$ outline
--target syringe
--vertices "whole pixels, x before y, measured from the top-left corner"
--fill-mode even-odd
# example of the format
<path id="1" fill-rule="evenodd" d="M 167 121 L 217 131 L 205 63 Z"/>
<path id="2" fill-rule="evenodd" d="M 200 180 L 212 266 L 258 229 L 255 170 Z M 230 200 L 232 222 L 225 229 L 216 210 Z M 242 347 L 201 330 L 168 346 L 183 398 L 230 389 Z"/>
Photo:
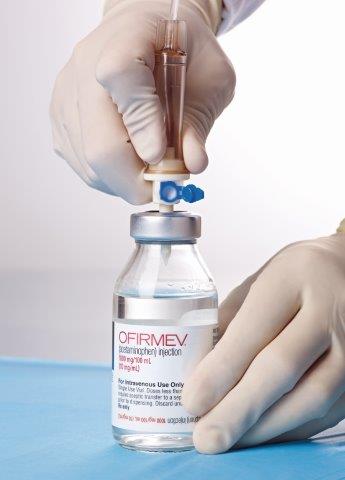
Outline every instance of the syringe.
<path id="1" fill-rule="evenodd" d="M 160 211 L 172 211 L 174 206 L 181 199 L 191 203 L 203 198 L 203 191 L 192 185 L 183 188 L 183 182 L 191 177 L 186 167 L 183 159 L 182 140 L 182 135 L 187 56 L 187 30 L 185 21 L 177 20 L 178 0 L 172 0 L 169 20 L 161 20 L 157 27 L 155 63 L 154 75 L 157 93 L 162 105 L 166 129 L 167 149 L 163 159 L 157 165 L 149 165 L 144 174 L 145 179 L 153 182 L 153 202 L 158 203 Z"/>

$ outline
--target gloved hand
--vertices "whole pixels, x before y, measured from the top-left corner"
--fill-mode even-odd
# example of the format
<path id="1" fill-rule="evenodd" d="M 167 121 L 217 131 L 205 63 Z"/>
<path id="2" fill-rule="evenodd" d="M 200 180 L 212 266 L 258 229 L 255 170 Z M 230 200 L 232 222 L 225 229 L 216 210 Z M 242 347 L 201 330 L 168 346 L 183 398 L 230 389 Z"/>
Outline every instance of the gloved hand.
<path id="1" fill-rule="evenodd" d="M 153 75 L 156 26 L 159 19 L 168 17 L 170 0 L 113 0 L 101 24 L 75 47 L 72 57 L 59 75 L 54 90 L 51 106 L 51 115 L 55 151 L 66 160 L 79 176 L 90 186 L 107 193 L 119 196 L 133 204 L 141 204 L 151 201 L 151 183 L 143 181 L 144 162 L 157 164 L 165 152 L 166 142 L 161 105 L 156 94 Z M 186 20 L 188 27 L 188 62 L 183 147 L 186 165 L 191 173 L 199 173 L 207 167 L 205 140 L 214 121 L 232 99 L 235 85 L 235 75 L 231 64 L 221 49 L 214 34 L 220 19 L 220 2 L 213 0 L 182 0 L 179 11 L 179 18 Z M 215 18 L 215 5 L 219 3 L 219 18 Z"/>
<path id="2" fill-rule="evenodd" d="M 183 404 L 190 413 L 203 416 L 195 427 L 194 440 L 197 450 L 204 453 L 217 453 L 225 451 L 234 446 L 249 446 L 273 440 L 277 441 L 307 438 L 336 424 L 345 417 L 345 233 L 339 233 L 326 238 L 302 242 L 286 247 L 275 256 L 260 270 L 232 292 L 220 307 L 220 326 L 222 337 L 214 349 L 199 365 L 185 385 L 182 398 Z"/>

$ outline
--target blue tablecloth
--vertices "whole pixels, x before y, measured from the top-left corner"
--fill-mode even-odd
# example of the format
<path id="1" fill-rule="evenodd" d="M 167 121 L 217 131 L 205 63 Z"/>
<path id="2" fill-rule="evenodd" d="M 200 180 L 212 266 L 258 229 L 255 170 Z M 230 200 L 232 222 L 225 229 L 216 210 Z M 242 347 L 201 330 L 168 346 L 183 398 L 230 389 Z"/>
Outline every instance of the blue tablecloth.
<path id="1" fill-rule="evenodd" d="M 111 374 L 110 369 L 104 366 L 76 365 L 58 363 L 3 359 L 0 364 L 0 480 L 7 480 L 139 480 L 190 480 L 232 479 L 247 480 L 336 480 L 345 479 L 345 435 L 328 436 L 321 440 L 254 448 L 215 456 L 203 456 L 194 451 L 178 453 L 149 453 L 128 451 L 113 443 L 110 426 L 110 390 Z"/>

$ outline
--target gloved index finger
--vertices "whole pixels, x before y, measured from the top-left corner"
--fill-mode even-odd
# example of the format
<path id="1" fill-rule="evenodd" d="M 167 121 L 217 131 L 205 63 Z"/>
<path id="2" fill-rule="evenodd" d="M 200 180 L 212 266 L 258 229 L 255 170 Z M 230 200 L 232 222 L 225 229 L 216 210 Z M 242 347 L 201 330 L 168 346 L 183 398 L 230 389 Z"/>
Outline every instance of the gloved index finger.
<path id="1" fill-rule="evenodd" d="M 122 117 L 124 123 L 136 152 L 143 161 L 150 163 L 155 163 L 161 160 L 166 150 L 166 138 L 162 108 L 156 90 L 153 73 L 154 63 L 154 41 L 153 32 L 144 30 L 137 26 L 133 32 L 119 30 L 105 48 L 97 66 L 96 75 L 98 81 L 109 93 Z"/>
<path id="2" fill-rule="evenodd" d="M 298 282 L 293 281 L 294 276 L 285 272 L 289 270 L 285 260 L 279 258 L 273 262 L 261 273 L 253 284 L 242 306 L 221 339 L 212 351 L 203 359 L 189 379 L 185 383 L 182 399 L 185 407 L 189 412 L 198 415 L 203 415 L 216 405 L 236 384 L 241 378 L 255 357 L 271 340 L 275 338 L 286 325 L 295 315 L 300 307 L 300 294 Z"/>
<path id="3" fill-rule="evenodd" d="M 268 345 L 257 356 L 236 386 L 206 415 L 197 423 L 193 436 L 196 447 L 199 451 L 206 453 L 217 453 L 227 450 L 238 441 L 248 429 L 254 425 L 265 411 L 285 394 L 293 388 L 301 377 L 326 350 L 330 343 L 330 337 L 324 328 L 315 328 L 315 318 L 314 311 L 303 307 L 288 326 Z M 209 431 L 213 432 L 211 436 L 206 436 Z M 298 340 L 304 339 L 303 344 Z M 236 412 L 235 416 L 232 412 Z"/>

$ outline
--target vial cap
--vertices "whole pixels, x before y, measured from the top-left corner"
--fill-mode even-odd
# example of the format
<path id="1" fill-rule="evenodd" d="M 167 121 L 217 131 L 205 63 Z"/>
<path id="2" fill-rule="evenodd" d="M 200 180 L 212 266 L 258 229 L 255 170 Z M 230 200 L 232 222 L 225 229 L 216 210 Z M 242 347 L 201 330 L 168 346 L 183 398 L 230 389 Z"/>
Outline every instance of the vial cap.
<path id="1" fill-rule="evenodd" d="M 159 242 L 168 241 L 172 242 L 177 241 L 192 241 L 201 236 L 201 216 L 185 212 L 178 211 L 165 213 L 154 211 L 149 211 L 147 212 L 136 213 L 131 215 L 130 230 L 130 235 L 137 241 Z"/>

